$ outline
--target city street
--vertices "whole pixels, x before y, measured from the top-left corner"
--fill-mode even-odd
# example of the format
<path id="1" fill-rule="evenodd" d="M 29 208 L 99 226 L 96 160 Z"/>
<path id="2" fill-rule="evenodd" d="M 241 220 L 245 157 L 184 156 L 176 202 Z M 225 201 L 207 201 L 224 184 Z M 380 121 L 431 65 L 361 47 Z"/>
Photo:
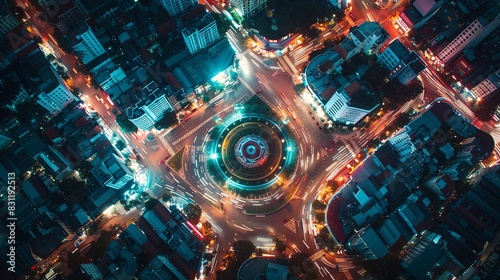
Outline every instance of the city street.
<path id="1" fill-rule="evenodd" d="M 390 35 L 390 41 L 398 37 L 409 48 L 414 48 L 406 37 L 393 26 L 391 17 L 402 11 L 409 1 L 402 0 L 386 9 L 376 9 L 371 0 L 353 1 L 352 13 L 339 23 L 326 30 L 315 39 L 298 46 L 278 60 L 278 64 L 284 68 L 268 67 L 264 62 L 265 58 L 246 48 L 241 34 L 232 28 L 226 34 L 237 51 L 240 67 L 238 82 L 217 95 L 214 100 L 205 104 L 174 128 L 158 132 L 153 141 L 147 140 L 147 132 L 122 133 L 111 110 L 118 110 L 105 93 L 88 85 L 86 76 L 75 70 L 76 57 L 72 55 L 65 54 L 50 35 L 53 31 L 52 26 L 39 20 L 34 9 L 30 6 L 24 8 L 36 33 L 41 34 L 47 47 L 68 69 L 68 74 L 82 92 L 82 98 L 88 111 L 94 111 L 98 113 L 105 127 L 119 136 L 131 151 L 135 150 L 141 159 L 140 163 L 147 169 L 148 179 L 146 189 L 151 196 L 160 198 L 169 191 L 182 203 L 190 202 L 199 204 L 203 210 L 203 219 L 211 222 L 218 237 L 219 246 L 212 272 L 216 270 L 226 252 L 236 240 L 249 239 L 258 247 L 274 247 L 273 236 L 285 240 L 290 249 L 312 255 L 320 250 L 314 239 L 315 231 L 312 203 L 328 180 L 347 174 L 346 167 L 369 141 L 379 136 L 400 114 L 438 97 L 442 97 L 450 101 L 461 114 L 474 121 L 475 117 L 472 112 L 439 77 L 430 65 L 420 76 L 425 89 L 421 95 L 398 110 L 386 112 L 367 129 L 339 135 L 330 135 L 321 129 L 320 112 L 314 112 L 306 95 L 296 94 L 293 81 L 307 62 L 310 52 L 321 47 L 324 40 L 337 38 L 348 33 L 350 28 L 365 21 L 378 21 Z M 246 215 L 243 208 L 275 204 L 282 193 L 263 198 L 245 199 L 228 194 L 213 182 L 206 170 L 207 153 L 204 149 L 209 131 L 217 124 L 216 117 L 223 119 L 232 112 L 235 104 L 242 103 L 256 94 L 284 118 L 288 118 L 297 144 L 293 149 L 298 153 L 299 162 L 295 176 L 290 182 L 297 190 L 290 202 L 276 212 L 259 215 Z M 63 256 L 75 249 L 82 251 L 87 249 L 91 241 L 98 238 L 99 231 L 115 224 L 125 224 L 138 218 L 142 210 L 135 208 L 125 215 L 113 216 L 93 235 L 77 246 L 74 241 L 68 242 L 41 264 L 47 269 L 57 256 Z M 343 267 L 355 267 L 349 258 L 326 256 L 320 258 L 316 263 L 322 278 L 345 279 L 349 277 L 335 268 L 340 262 Z M 185 146 L 182 168 L 178 173 L 159 163 Z M 480 128 L 492 134 L 495 139 L 500 139 L 500 134 L 497 129 L 485 123 L 479 123 Z M 59 266 L 58 270 L 65 271 L 65 266 Z M 215 272 L 209 277 L 215 280 Z M 221 210 L 221 203 L 226 211 Z M 494 148 L 500 152 L 498 145 Z M 26 6 L 19 0 L 21 6 Z"/>

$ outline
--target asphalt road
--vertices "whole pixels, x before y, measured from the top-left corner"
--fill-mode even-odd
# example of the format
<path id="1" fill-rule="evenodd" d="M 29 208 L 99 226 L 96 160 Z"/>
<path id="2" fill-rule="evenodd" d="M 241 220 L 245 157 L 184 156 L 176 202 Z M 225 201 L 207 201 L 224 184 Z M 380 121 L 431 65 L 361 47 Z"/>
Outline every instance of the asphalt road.
<path id="1" fill-rule="evenodd" d="M 311 114 L 308 102 L 294 92 L 292 80 L 294 72 L 282 59 L 279 62 L 286 70 L 264 66 L 262 57 L 245 48 L 241 43 L 241 35 L 231 29 L 227 35 L 238 51 L 241 67 L 240 82 L 224 92 L 216 106 L 204 105 L 174 129 L 160 133 L 154 143 L 147 141 L 145 133 L 131 134 L 121 133 L 110 111 L 113 107 L 104 94 L 87 86 L 84 75 L 74 72 L 75 56 L 64 54 L 50 36 L 45 36 L 53 31 L 51 26 L 37 21 L 32 8 L 26 8 L 32 23 L 68 69 L 68 73 L 77 83 L 84 94 L 84 101 L 101 115 L 106 126 L 122 137 L 128 145 L 140 154 L 142 164 L 147 167 L 149 193 L 159 198 L 168 191 L 184 198 L 185 202 L 195 202 L 201 205 L 204 217 L 212 223 L 218 235 L 219 248 L 214 268 L 216 269 L 224 252 L 235 240 L 248 239 L 260 247 L 273 247 L 272 237 L 276 236 L 285 239 L 290 249 L 312 254 L 319 250 L 313 239 L 313 232 L 311 203 L 328 179 L 332 179 L 338 174 L 345 174 L 345 167 L 369 140 L 380 135 L 391 121 L 395 120 L 399 113 L 426 101 L 442 96 L 453 101 L 465 115 L 473 117 L 468 109 L 455 99 L 449 87 L 438 78 L 432 69 L 425 71 L 421 77 L 425 87 L 425 93 L 396 112 L 387 112 L 365 131 L 359 131 L 347 137 L 334 136 L 339 142 L 333 145 L 333 137 L 318 129 L 316 113 Z M 223 117 L 232 111 L 233 106 L 251 97 L 260 89 L 259 96 L 284 116 L 288 117 L 296 135 L 297 144 L 296 151 L 299 155 L 298 171 L 293 181 L 298 187 L 293 200 L 280 210 L 272 214 L 258 217 L 244 214 L 241 208 L 258 204 L 273 204 L 276 197 L 249 200 L 234 197 L 223 192 L 208 177 L 203 167 L 207 157 L 203 149 L 206 132 L 216 125 L 215 116 Z M 404 0 L 385 10 L 375 9 L 371 1 L 353 1 L 353 14 L 312 41 L 301 45 L 286 55 L 299 71 L 307 61 L 308 54 L 319 46 L 325 39 L 347 34 L 351 26 L 367 20 L 378 20 L 393 38 L 400 37 L 407 46 L 412 46 L 392 25 L 390 16 L 401 11 L 408 1 Z M 347 277 L 333 268 L 338 262 L 347 267 L 349 261 L 328 256 L 317 262 L 321 275 L 342 280 Z M 182 148 L 186 147 L 182 171 L 177 174 L 159 164 L 160 160 Z M 114 217 L 112 223 L 124 223 L 140 215 L 140 210 L 134 210 L 131 217 Z M 98 235 L 93 235 L 77 248 L 83 248 Z M 218 207 L 222 201 L 227 212 L 223 213 Z M 73 248 L 74 244 L 70 243 L 58 251 Z M 96 93 L 104 102 L 95 98 Z M 151 149 L 156 144 L 158 149 Z"/>

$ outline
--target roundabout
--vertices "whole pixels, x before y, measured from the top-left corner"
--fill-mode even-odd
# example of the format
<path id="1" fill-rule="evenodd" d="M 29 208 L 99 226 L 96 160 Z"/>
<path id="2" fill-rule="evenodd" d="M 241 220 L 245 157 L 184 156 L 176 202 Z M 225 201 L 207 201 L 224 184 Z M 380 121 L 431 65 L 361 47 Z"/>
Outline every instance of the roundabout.
<path id="1" fill-rule="evenodd" d="M 211 154 L 207 163 L 215 165 L 215 172 L 222 176 L 223 185 L 227 185 L 228 189 L 248 192 L 268 190 L 279 180 L 284 180 L 286 176 L 294 172 L 287 169 L 293 168 L 291 163 L 294 159 L 294 142 L 281 127 L 269 118 L 261 115 L 248 114 L 239 118 L 228 121 L 212 136 L 212 140 L 208 150 Z"/>

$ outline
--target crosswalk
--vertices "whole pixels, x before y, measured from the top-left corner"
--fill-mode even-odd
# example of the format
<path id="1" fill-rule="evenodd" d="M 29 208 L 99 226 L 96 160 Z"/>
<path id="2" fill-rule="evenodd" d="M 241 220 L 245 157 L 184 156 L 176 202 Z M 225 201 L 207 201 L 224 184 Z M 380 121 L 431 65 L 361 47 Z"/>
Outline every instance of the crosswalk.
<path id="1" fill-rule="evenodd" d="M 274 77 L 278 75 L 279 73 L 279 71 L 275 71 L 272 75 L 272 77 Z"/>
<path id="2" fill-rule="evenodd" d="M 285 227 L 286 227 L 292 231 L 292 232 L 296 233 L 296 222 L 295 218 L 292 218 L 292 219 L 288 221 L 285 225 Z"/>

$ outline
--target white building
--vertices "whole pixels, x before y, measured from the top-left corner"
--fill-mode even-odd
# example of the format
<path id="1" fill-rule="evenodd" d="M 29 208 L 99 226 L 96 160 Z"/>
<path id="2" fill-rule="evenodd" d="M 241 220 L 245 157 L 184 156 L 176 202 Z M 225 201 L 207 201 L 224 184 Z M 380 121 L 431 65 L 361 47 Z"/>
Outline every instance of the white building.
<path id="1" fill-rule="evenodd" d="M 53 115 L 57 115 L 62 109 L 77 99 L 61 82 L 56 87 L 49 91 L 45 92 L 46 91 L 39 93 L 36 100 L 38 104 L 39 104 L 46 109 Z"/>
<path id="2" fill-rule="evenodd" d="M 489 76 L 483 80 L 478 84 L 471 89 L 471 93 L 473 94 L 475 98 L 483 98 L 488 95 L 492 93 L 500 88 L 500 70 L 497 70 L 497 71 Z"/>
<path id="3" fill-rule="evenodd" d="M 171 17 L 182 14 L 186 12 L 195 5 L 197 5 L 199 1 L 195 0 L 159 0 L 159 1 L 161 5 L 168 13 Z"/>
<path id="4" fill-rule="evenodd" d="M 265 8 L 267 0 L 228 0 L 231 4 L 242 17 L 242 18 L 246 19 L 254 15 Z"/>
<path id="5" fill-rule="evenodd" d="M 182 35 L 190 53 L 193 54 L 202 49 L 203 49 L 219 39 L 219 35 L 216 23 L 212 15 L 208 13 L 198 21 L 191 26 L 182 30 Z"/>
<path id="6" fill-rule="evenodd" d="M 381 64 L 386 70 L 390 71 L 396 67 L 400 61 L 410 53 L 408 49 L 401 43 L 399 39 L 395 39 L 394 41 L 390 43 L 386 49 L 380 54 L 377 60 L 377 63 Z"/>
<path id="7" fill-rule="evenodd" d="M 353 41 L 357 48 L 361 49 L 367 54 L 371 54 L 378 51 L 382 45 L 389 37 L 388 33 L 386 32 L 378 22 L 368 22 L 363 23 L 356 27 L 353 27 L 347 37 Z"/>
<path id="8" fill-rule="evenodd" d="M 407 132 L 402 132 L 388 140 L 389 143 L 392 147 L 398 154 L 401 162 L 404 162 L 416 149 L 410 137 Z"/>
<path id="9" fill-rule="evenodd" d="M 168 100 L 166 94 L 161 90 L 158 87 L 155 82 L 152 82 L 142 89 L 146 94 L 145 98 L 144 98 L 133 106 L 126 109 L 127 116 L 131 122 L 135 124 L 139 129 L 144 130 L 148 130 L 152 128 L 156 122 L 162 118 L 165 112 L 174 110 L 172 106 Z"/>
<path id="10" fill-rule="evenodd" d="M 92 61 L 96 58 L 105 53 L 105 49 L 99 41 L 92 30 L 87 24 L 82 22 L 79 26 L 77 26 L 74 30 L 67 34 L 66 38 L 67 37 L 73 50 L 82 62 L 82 63 L 87 64 Z"/>
<path id="11" fill-rule="evenodd" d="M 442 63 L 446 63 L 467 48 L 476 45 L 492 32 L 500 26 L 500 13 L 494 19 L 490 21 L 481 16 L 475 20 L 466 28 L 450 43 L 442 50 L 438 53 L 437 57 L 439 58 Z"/>
<path id="12" fill-rule="evenodd" d="M 334 93 L 332 97 L 323 105 L 326 113 L 333 121 L 348 124 L 355 124 L 372 111 L 379 106 L 379 105 L 363 85 L 359 79 L 355 79 L 347 83 Z"/>

